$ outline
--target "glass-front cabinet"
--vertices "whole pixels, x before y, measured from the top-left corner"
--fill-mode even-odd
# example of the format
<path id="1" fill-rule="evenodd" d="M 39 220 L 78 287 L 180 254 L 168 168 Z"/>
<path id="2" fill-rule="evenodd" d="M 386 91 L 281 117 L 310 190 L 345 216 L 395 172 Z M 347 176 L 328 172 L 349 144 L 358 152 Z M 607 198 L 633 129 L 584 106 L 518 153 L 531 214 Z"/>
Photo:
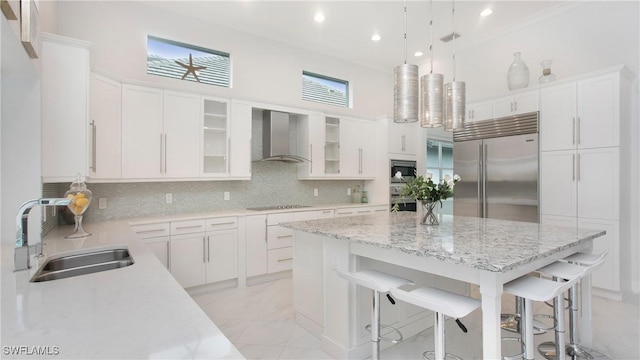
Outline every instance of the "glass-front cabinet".
<path id="1" fill-rule="evenodd" d="M 325 122 L 325 174 L 340 174 L 340 119 L 332 117 L 325 117 Z"/>
<path id="2" fill-rule="evenodd" d="M 203 118 L 202 169 L 202 175 L 224 175 L 228 173 L 229 159 L 229 142 L 228 113 L 229 107 L 228 102 L 210 98 L 202 97 Z"/>

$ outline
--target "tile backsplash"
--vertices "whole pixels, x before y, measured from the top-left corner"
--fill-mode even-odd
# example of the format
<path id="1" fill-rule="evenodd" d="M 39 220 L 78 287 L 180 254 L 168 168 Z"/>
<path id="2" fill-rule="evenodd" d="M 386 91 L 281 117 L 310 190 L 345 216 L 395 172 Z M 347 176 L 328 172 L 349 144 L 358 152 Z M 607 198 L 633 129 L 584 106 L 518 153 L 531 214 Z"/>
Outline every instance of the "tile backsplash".
<path id="1" fill-rule="evenodd" d="M 253 162 L 252 167 L 252 179 L 247 181 L 202 181 L 180 182 L 122 183 L 87 183 L 88 189 L 92 191 L 93 199 L 84 216 L 86 222 L 146 217 L 242 208 L 248 207 L 292 204 L 309 205 L 319 205 L 351 202 L 351 197 L 347 195 L 347 188 L 363 187 L 365 182 L 356 180 L 309 180 L 301 181 L 297 179 L 297 165 L 278 162 Z M 47 184 L 49 194 L 62 196 L 69 187 L 68 183 Z M 98 209 L 99 198 L 107 198 L 107 209 Z M 167 205 L 165 196 L 167 193 L 171 193 L 173 202 Z M 230 192 L 230 200 L 224 201 L 224 192 Z M 314 197 L 314 191 L 317 187 L 319 196 Z"/>

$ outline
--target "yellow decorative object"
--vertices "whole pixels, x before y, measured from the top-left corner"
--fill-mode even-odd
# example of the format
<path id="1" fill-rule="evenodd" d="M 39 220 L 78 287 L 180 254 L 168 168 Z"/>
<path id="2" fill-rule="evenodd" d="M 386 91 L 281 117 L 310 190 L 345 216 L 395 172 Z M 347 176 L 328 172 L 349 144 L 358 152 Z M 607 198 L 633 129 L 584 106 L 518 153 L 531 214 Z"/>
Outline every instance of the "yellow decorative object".
<path id="1" fill-rule="evenodd" d="M 92 196 L 92 192 L 88 190 L 85 183 L 81 179 L 79 174 L 77 174 L 76 180 L 71 184 L 70 189 L 65 193 L 65 197 L 73 199 L 73 201 L 66 207 L 74 214 L 75 224 L 75 229 L 73 233 L 64 238 L 74 238 L 85 237 L 91 235 L 83 229 L 82 224 L 83 215 L 91 203 Z"/>

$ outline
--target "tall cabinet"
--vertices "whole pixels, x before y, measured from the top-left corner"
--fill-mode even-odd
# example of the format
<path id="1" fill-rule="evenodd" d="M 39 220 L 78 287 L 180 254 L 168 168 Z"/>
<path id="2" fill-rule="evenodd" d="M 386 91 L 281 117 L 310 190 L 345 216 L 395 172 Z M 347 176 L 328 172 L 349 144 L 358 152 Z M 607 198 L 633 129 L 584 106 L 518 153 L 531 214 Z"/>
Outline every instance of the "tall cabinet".
<path id="1" fill-rule="evenodd" d="M 540 96 L 540 202 L 541 224 L 557 224 L 607 230 L 606 236 L 594 240 L 594 252 L 610 251 L 603 267 L 593 274 L 593 285 L 600 295 L 618 299 L 623 299 L 630 290 L 630 236 L 631 220 L 629 216 L 631 205 L 628 194 L 631 185 L 630 172 L 632 167 L 630 154 L 631 130 L 631 78 L 625 68 L 617 68 L 556 85 L 542 88 Z"/>

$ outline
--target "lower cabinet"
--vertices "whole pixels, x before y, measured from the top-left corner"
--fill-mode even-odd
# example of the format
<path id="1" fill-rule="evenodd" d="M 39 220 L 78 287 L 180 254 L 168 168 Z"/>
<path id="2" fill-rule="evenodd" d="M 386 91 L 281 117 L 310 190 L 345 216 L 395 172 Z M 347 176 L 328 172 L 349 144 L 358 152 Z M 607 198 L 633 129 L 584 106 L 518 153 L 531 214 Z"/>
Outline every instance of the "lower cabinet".
<path id="1" fill-rule="evenodd" d="M 133 230 L 142 240 L 156 256 L 167 269 L 170 269 L 170 252 L 169 248 L 170 234 L 170 223 L 155 223 L 153 224 L 132 225 Z"/>
<path id="2" fill-rule="evenodd" d="M 246 253 L 246 275 L 249 277 L 265 274 L 267 271 L 267 215 L 253 215 L 245 218 Z"/>
<path id="3" fill-rule="evenodd" d="M 171 266 L 171 273 L 181 286 L 185 288 L 204 284 L 206 281 L 206 267 L 207 263 L 206 250 L 206 234 L 204 232 L 199 233 L 180 235 L 172 235 L 170 243 L 171 255 L 172 259 Z"/>

